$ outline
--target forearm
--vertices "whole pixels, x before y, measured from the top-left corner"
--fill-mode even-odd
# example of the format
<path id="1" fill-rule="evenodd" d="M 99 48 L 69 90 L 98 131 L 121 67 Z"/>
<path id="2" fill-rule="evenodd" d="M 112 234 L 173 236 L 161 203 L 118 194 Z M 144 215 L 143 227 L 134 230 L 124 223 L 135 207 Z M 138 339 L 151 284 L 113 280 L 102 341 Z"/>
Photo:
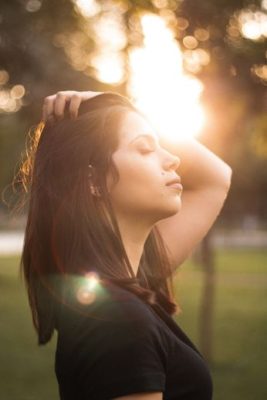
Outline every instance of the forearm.
<path id="1" fill-rule="evenodd" d="M 194 138 L 187 139 L 181 139 L 175 144 L 162 139 L 162 146 L 167 150 L 176 155 L 180 158 L 181 162 L 176 172 L 181 178 L 183 186 L 185 190 L 196 190 L 209 187 L 222 187 L 226 189 L 230 188 L 232 172 L 231 167 L 220 158 Z"/>

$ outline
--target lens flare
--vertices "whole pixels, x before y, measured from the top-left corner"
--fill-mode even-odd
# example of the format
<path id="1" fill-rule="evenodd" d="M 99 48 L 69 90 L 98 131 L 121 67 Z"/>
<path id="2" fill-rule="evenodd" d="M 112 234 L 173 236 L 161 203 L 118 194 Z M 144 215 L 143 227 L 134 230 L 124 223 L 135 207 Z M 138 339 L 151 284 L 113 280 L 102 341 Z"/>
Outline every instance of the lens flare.
<path id="1" fill-rule="evenodd" d="M 87 305 L 92 303 L 95 301 L 96 297 L 96 293 L 99 283 L 99 278 L 97 273 L 93 272 L 88 272 L 81 280 L 81 281 L 78 286 L 76 294 L 77 299 L 79 303 Z"/>

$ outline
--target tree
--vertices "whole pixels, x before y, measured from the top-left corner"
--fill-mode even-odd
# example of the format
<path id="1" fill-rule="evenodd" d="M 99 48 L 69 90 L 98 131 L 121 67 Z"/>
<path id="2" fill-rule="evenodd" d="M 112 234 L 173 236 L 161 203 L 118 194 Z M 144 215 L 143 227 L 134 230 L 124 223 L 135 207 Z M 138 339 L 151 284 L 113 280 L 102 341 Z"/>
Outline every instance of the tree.
<path id="1" fill-rule="evenodd" d="M 122 14 L 127 41 L 123 50 L 126 58 L 128 48 L 142 42 L 142 36 L 138 30 L 138 15 L 144 11 L 150 11 L 162 16 L 174 28 L 177 40 L 184 49 L 184 66 L 187 71 L 201 79 L 205 86 L 203 101 L 209 117 L 209 125 L 200 138 L 202 142 L 236 168 L 236 173 L 233 178 L 237 187 L 242 186 L 247 193 L 250 185 L 242 185 L 243 165 L 242 155 L 250 153 L 251 165 L 247 167 L 259 181 L 258 188 L 253 188 L 257 201 L 254 212 L 261 210 L 262 215 L 267 215 L 266 207 L 261 199 L 266 193 L 265 176 L 261 173 L 266 166 L 266 158 L 259 155 L 255 150 L 256 137 L 259 138 L 259 126 L 261 126 L 261 138 L 266 144 L 266 119 L 262 118 L 264 108 L 266 103 L 264 69 L 260 69 L 265 62 L 266 37 L 262 36 L 256 40 L 250 40 L 241 34 L 240 15 L 245 12 L 252 14 L 256 12 L 265 13 L 261 0 L 222 0 L 218 1 L 206 0 L 199 2 L 192 0 L 181 1 L 133 0 L 94 1 L 99 8 L 95 13 L 91 12 L 89 17 L 82 13 L 75 0 L 35 0 L 15 1 L 1 0 L 0 49 L 0 109 L 4 102 L 6 93 L 17 85 L 26 92 L 22 99 L 12 100 L 15 111 L 6 113 L 2 106 L 0 145 L 1 150 L 0 181 L 2 186 L 11 181 L 14 170 L 14 164 L 24 146 L 25 135 L 29 128 L 39 120 L 42 100 L 45 96 L 56 91 L 66 89 L 87 90 L 105 90 L 114 88 L 96 79 L 92 59 L 99 46 L 92 28 L 99 18 L 112 7 Z M 243 198 L 243 193 L 236 192 L 233 197 L 229 196 L 223 213 L 230 218 L 231 210 L 238 199 Z M 191 63 L 192 57 L 204 58 L 197 67 Z M 115 89 L 125 94 L 125 87 L 123 83 Z"/>

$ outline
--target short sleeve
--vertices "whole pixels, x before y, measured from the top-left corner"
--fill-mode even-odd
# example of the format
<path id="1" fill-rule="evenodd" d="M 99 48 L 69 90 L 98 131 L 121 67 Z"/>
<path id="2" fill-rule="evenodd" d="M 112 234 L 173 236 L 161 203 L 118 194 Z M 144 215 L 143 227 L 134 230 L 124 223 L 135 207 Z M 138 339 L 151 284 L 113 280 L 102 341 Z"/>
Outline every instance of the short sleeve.
<path id="1" fill-rule="evenodd" d="M 115 397 L 144 392 L 164 392 L 166 377 L 167 353 L 159 331 L 151 313 L 150 313 L 134 302 L 129 301 L 121 305 L 116 303 L 110 304 L 102 311 L 94 321 L 85 319 L 80 329 L 79 339 L 76 345 L 75 368 L 77 372 L 77 383 L 83 393 L 83 398 L 93 400 L 109 400 Z"/>

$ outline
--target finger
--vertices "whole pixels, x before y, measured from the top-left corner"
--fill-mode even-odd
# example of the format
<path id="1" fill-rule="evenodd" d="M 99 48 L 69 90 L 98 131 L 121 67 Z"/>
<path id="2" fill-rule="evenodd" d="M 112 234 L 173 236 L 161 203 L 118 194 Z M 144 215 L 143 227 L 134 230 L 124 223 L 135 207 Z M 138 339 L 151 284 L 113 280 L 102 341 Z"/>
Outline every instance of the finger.
<path id="1" fill-rule="evenodd" d="M 81 97 L 82 95 L 83 100 L 87 100 L 91 98 L 95 97 L 100 94 L 105 93 L 103 92 L 86 91 L 83 91 L 85 92 L 81 92 Z"/>
<path id="2" fill-rule="evenodd" d="M 85 92 L 80 92 L 76 93 L 72 92 L 70 98 L 70 102 L 69 109 L 70 115 L 72 119 L 76 118 L 78 115 L 79 108 L 81 103 L 86 100 L 90 99 L 104 92 L 83 91 Z"/>
<path id="3" fill-rule="evenodd" d="M 52 125 L 56 122 L 55 118 L 53 114 L 50 114 L 47 119 L 47 124 Z"/>
<path id="4" fill-rule="evenodd" d="M 83 99 L 82 98 L 81 96 L 76 94 L 77 95 L 73 95 L 70 100 L 69 111 L 71 119 L 75 119 L 78 115 L 78 111 L 81 103 Z"/>
<path id="5" fill-rule="evenodd" d="M 61 92 L 57 93 L 54 103 L 54 114 L 57 119 L 62 119 L 64 116 L 64 112 L 66 107 L 66 103 L 68 99 L 69 101 L 69 97 L 68 95 L 63 93 L 64 92 Z"/>
<path id="6" fill-rule="evenodd" d="M 54 105 L 55 95 L 51 95 L 53 96 L 47 96 L 44 100 L 42 111 L 42 117 L 43 121 L 47 121 L 49 117 L 49 116 L 53 115 Z"/>

